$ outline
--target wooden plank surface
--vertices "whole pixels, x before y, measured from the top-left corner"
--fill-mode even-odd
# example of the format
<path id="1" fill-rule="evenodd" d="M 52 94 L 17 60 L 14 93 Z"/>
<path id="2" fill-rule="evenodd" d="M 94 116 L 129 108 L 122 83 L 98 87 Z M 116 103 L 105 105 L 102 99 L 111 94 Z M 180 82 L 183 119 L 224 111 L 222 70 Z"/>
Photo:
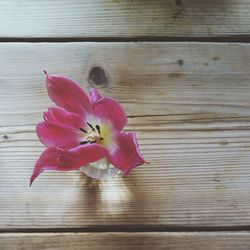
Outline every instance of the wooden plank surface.
<path id="1" fill-rule="evenodd" d="M 201 1 L 197 0 L 155 0 L 145 1 L 98 0 L 90 1 L 74 0 L 70 1 L 66 0 L 46 0 L 42 1 L 22 0 L 11 0 L 9 1 L 1 1 L 0 6 L 0 38 L 70 38 L 74 37 L 79 38 L 91 38 L 152 37 L 199 37 L 228 36 L 245 36 L 250 34 L 250 16 L 249 14 L 250 4 L 249 0 L 222 0 L 218 1 L 214 0 Z"/>
<path id="2" fill-rule="evenodd" d="M 0 83 L 0 109 L 2 114 L 15 113 L 15 117 L 12 116 L 1 120 L 1 125 L 15 124 L 22 125 L 37 122 L 38 116 L 33 116 L 34 111 L 41 112 L 48 108 L 49 101 L 44 84 L 44 69 L 52 73 L 65 74 L 73 78 L 87 88 L 93 87 L 88 83 L 88 75 L 91 68 L 95 66 L 103 67 L 109 76 L 109 85 L 101 90 L 103 94 L 110 95 L 120 100 L 126 107 L 129 116 L 211 113 L 215 113 L 220 117 L 221 113 L 232 115 L 250 115 L 249 107 L 250 103 L 249 95 L 250 89 L 249 81 L 250 55 L 250 48 L 248 44 L 207 43 L 145 43 L 141 42 L 135 43 L 93 43 L 89 42 L 83 43 L 1 43 L 0 50 L 1 55 L 0 62 L 1 68 Z"/>
<path id="3" fill-rule="evenodd" d="M 106 226 L 129 228 L 173 227 L 250 226 L 250 198 L 249 194 L 250 182 L 249 152 L 250 142 L 250 110 L 249 60 L 250 44 L 170 43 L 43 43 L 1 43 L 0 48 L 0 124 L 0 164 L 1 168 L 0 181 L 0 229 L 49 228 L 92 228 Z M 77 172 L 59 173 L 45 173 L 29 189 L 28 180 L 35 162 L 43 148 L 35 134 L 35 123 L 41 120 L 41 115 L 51 103 L 47 97 L 42 70 L 47 69 L 50 73 L 67 74 L 87 87 L 88 70 L 95 65 L 103 66 L 109 75 L 109 85 L 100 92 L 118 98 L 126 109 L 130 117 L 127 129 L 138 131 L 142 152 L 151 164 L 135 169 L 130 177 L 120 177 L 98 183 Z"/>
<path id="4" fill-rule="evenodd" d="M 91 249 L 100 250 L 124 250 L 129 248 L 134 250 L 145 249 L 160 250 L 158 249 L 177 250 L 240 250 L 250 250 L 250 236 L 249 232 L 222 232 L 186 233 L 177 233 L 159 232 L 157 233 L 36 233 L 28 234 L 24 233 L 10 234 L 4 234 L 0 235 L 0 249 L 5 250 L 5 249 L 12 250 L 24 249 L 26 250 L 35 249 L 39 250 L 46 249 L 67 249 L 78 250 L 76 249 L 87 250 Z"/>

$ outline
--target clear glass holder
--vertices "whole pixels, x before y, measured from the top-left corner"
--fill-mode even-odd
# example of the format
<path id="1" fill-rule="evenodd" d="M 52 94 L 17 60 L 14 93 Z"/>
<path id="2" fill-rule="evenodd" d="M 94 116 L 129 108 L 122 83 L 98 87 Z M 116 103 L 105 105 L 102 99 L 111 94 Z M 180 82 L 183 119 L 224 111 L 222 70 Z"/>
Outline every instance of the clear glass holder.
<path id="1" fill-rule="evenodd" d="M 106 158 L 104 158 L 100 160 L 82 167 L 79 170 L 88 176 L 93 178 L 100 179 L 108 179 L 113 177 L 119 174 L 121 171 L 113 166 L 113 165 L 107 162 Z"/>

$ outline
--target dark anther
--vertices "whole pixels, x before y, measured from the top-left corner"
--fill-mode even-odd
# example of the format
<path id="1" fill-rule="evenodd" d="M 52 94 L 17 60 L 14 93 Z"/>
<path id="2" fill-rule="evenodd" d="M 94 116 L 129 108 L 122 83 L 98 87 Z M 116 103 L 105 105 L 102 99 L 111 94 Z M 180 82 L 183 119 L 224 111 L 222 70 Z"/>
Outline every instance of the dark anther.
<path id="1" fill-rule="evenodd" d="M 98 125 L 96 125 L 96 128 L 99 134 L 101 134 L 100 126 Z"/>
<path id="2" fill-rule="evenodd" d="M 88 141 L 82 141 L 81 140 L 80 145 L 84 145 L 88 143 Z"/>
<path id="3" fill-rule="evenodd" d="M 90 144 L 96 143 L 96 141 L 91 141 Z"/>
<path id="4" fill-rule="evenodd" d="M 88 126 L 94 131 L 95 131 L 95 129 L 91 124 L 87 122 Z"/>
<path id="5" fill-rule="evenodd" d="M 87 133 L 87 131 L 85 129 L 81 128 L 80 129 L 81 131 L 85 133 Z"/>

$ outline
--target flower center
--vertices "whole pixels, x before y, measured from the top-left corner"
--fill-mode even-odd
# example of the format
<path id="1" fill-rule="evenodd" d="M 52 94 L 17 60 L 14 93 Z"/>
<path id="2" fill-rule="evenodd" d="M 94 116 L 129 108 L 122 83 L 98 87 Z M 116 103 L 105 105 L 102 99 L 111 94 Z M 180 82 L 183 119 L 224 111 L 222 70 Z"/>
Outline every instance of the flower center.
<path id="1" fill-rule="evenodd" d="M 101 129 L 100 125 L 96 125 L 95 127 L 91 124 L 88 121 L 87 124 L 89 128 L 90 129 L 86 130 L 82 128 L 79 129 L 86 134 L 85 136 L 85 140 L 80 142 L 81 146 L 82 145 L 90 143 L 91 144 L 96 143 L 100 144 L 103 139 L 104 141 L 104 139 L 101 135 Z"/>

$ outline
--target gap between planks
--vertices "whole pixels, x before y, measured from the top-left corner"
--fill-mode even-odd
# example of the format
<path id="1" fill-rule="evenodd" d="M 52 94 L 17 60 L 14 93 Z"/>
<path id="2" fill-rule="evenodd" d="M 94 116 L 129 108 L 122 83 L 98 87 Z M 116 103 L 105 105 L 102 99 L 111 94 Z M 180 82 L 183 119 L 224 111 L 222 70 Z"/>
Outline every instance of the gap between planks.
<path id="1" fill-rule="evenodd" d="M 49 37 L 35 38 L 19 37 L 15 38 L 9 37 L 0 37 L 0 43 L 8 42 L 11 43 L 21 42 L 32 43 L 47 43 L 45 42 L 54 43 L 79 42 L 115 42 L 172 42 L 202 42 L 207 43 L 205 42 L 214 43 L 250 43 L 250 35 L 234 35 L 230 36 L 226 36 L 198 37 L 174 36 L 150 36 L 128 37 L 83 37 L 85 38 L 79 37 L 55 37 L 57 38 Z"/>
<path id="2" fill-rule="evenodd" d="M 128 225 L 130 226 L 125 225 L 119 226 L 108 225 L 106 226 L 96 226 L 90 227 L 70 228 L 72 227 L 64 228 L 23 228 L 13 229 L 15 228 L 0 229 L 0 234 L 8 234 L 6 233 L 14 234 L 29 233 L 34 234 L 43 233 L 41 234 L 50 233 L 144 233 L 142 232 L 149 233 L 191 233 L 210 233 L 215 232 L 219 233 L 228 232 L 226 233 L 235 232 L 241 232 L 250 233 L 250 226 L 221 226 L 211 227 L 179 226 L 164 226 L 154 225 L 148 226 Z"/>

